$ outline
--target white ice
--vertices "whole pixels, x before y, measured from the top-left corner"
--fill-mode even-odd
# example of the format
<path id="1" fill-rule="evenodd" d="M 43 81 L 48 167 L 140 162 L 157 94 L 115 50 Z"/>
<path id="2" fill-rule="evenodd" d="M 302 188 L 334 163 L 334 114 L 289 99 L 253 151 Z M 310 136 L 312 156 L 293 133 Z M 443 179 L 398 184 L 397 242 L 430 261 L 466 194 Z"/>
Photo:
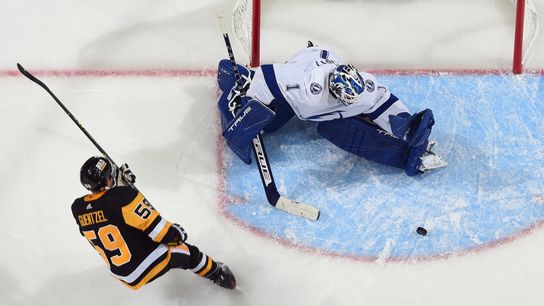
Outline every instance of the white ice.
<path id="1" fill-rule="evenodd" d="M 483 251 L 437 261 L 414 263 L 368 263 L 324 256 L 286 247 L 250 233 L 218 214 L 218 147 L 215 81 L 213 77 L 161 76 L 53 76 L 53 71 L 153 71 L 214 69 L 218 59 L 227 56 L 215 15 L 219 10 L 228 13 L 234 1 L 216 0 L 156 1 L 2 0 L 0 19 L 0 192 L 3 197 L 0 207 L 2 243 L 0 255 L 0 305 L 495 305 L 544 305 L 541 287 L 544 270 L 544 233 L 540 227 L 523 237 Z M 263 3 L 263 61 L 283 61 L 309 39 L 333 46 L 346 58 L 371 69 L 508 69 L 513 51 L 514 4 L 506 0 L 452 1 L 424 0 L 340 0 L 298 1 L 276 0 Z M 86 158 L 99 153 L 45 91 L 14 72 L 18 61 L 30 71 L 42 71 L 41 77 L 84 126 L 118 163 L 127 162 L 138 176 L 138 186 L 163 215 L 184 225 L 192 242 L 214 258 L 229 263 L 243 292 L 226 291 L 186 271 L 173 271 L 135 293 L 110 277 L 104 263 L 78 233 L 69 205 L 85 192 L 78 180 L 79 167 Z M 544 36 L 539 33 L 526 68 L 544 69 Z M 544 14 L 544 0 L 535 0 L 536 7 Z"/>

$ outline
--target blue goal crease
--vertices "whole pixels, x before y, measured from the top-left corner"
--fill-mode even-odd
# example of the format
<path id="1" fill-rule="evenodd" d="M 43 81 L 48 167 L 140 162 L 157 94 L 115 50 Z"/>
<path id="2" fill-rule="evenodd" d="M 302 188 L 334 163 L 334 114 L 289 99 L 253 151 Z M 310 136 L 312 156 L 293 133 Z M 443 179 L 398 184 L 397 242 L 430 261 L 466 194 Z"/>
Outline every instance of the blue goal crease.
<path id="1" fill-rule="evenodd" d="M 354 256 L 382 258 L 440 256 L 477 248 L 514 236 L 540 222 L 544 217 L 544 110 L 544 78 L 540 76 L 483 75 L 479 76 L 384 75 L 378 77 L 414 112 L 427 108 L 433 109 L 436 123 L 430 138 L 438 142 L 434 150 L 449 163 L 448 167 L 411 178 L 405 175 L 404 171 L 371 162 L 342 151 L 317 135 L 315 124 L 294 119 L 276 133 L 264 136 L 276 183 L 281 194 L 298 201 L 309 203 L 321 209 L 321 218 L 315 222 L 287 214 L 268 205 L 255 164 L 246 165 L 229 153 L 224 161 L 227 194 L 245 201 L 224 207 L 229 214 L 260 231 L 293 244 L 298 244 L 324 252 Z M 419 225 L 428 229 L 427 237 L 420 236 L 415 231 Z"/>

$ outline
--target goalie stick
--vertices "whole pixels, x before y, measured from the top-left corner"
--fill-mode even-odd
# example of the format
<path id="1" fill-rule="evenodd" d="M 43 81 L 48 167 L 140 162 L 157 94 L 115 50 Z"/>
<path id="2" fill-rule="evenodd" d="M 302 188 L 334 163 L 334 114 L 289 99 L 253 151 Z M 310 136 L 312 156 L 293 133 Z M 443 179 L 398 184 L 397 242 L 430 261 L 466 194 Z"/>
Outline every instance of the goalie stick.
<path id="1" fill-rule="evenodd" d="M 320 215 L 320 210 L 311 205 L 294 201 L 280 195 L 275 184 L 270 165 L 261 134 L 260 133 L 252 140 L 254 154 L 268 202 L 274 207 L 293 215 L 301 216 L 314 221 L 318 219 Z M 241 78 L 234 55 L 228 34 L 225 30 L 221 14 L 217 16 L 219 21 L 226 46 L 233 68 L 237 90 L 243 96 L 244 94 L 241 83 Z M 237 110 L 242 107 L 241 103 L 237 102 L 233 99 L 229 103 L 230 111 L 234 117 Z"/>
<path id="2" fill-rule="evenodd" d="M 26 70 L 21 64 L 17 63 L 17 67 L 20 72 L 26 77 L 47 91 L 50 95 L 64 111 L 72 120 L 93 144 L 103 155 L 105 157 L 116 167 L 114 168 L 120 169 L 117 165 L 104 149 L 100 146 L 97 142 L 83 126 L 75 117 L 64 105 L 48 87 L 47 85 Z M 133 183 L 129 182 L 127 183 L 136 190 L 138 190 Z"/>

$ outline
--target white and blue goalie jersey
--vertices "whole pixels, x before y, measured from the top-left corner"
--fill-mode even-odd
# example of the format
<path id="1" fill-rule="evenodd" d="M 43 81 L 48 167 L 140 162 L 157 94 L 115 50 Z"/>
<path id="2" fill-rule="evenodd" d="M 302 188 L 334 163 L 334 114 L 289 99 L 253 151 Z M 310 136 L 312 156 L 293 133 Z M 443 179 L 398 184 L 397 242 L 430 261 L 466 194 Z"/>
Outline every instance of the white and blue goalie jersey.
<path id="1" fill-rule="evenodd" d="M 263 65 L 256 70 L 249 89 L 246 95 L 269 105 L 274 100 L 283 100 L 289 104 L 298 118 L 310 121 L 325 121 L 350 117 L 360 115 L 368 115 L 369 119 L 391 134 L 391 128 L 389 122 L 389 116 L 404 112 L 409 112 L 405 105 L 399 100 L 390 101 L 391 94 L 385 85 L 379 84 L 375 76 L 364 72 L 359 72 L 364 81 L 365 86 L 362 96 L 352 104 L 346 106 L 329 93 L 329 76 L 338 65 L 345 64 L 334 52 L 320 47 L 310 47 L 302 50 L 296 54 L 284 64 Z"/>

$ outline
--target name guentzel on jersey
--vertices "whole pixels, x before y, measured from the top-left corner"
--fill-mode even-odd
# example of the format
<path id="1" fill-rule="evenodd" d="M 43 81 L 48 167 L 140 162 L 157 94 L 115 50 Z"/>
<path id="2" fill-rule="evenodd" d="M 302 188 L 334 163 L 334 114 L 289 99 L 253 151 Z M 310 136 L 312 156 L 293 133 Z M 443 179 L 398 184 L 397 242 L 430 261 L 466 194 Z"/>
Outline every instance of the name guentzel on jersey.
<path id="1" fill-rule="evenodd" d="M 106 222 L 109 221 L 105 218 L 103 210 L 99 210 L 99 211 L 83 214 L 78 216 L 78 221 L 79 219 L 80 226 L 86 226 L 98 223 Z"/>

